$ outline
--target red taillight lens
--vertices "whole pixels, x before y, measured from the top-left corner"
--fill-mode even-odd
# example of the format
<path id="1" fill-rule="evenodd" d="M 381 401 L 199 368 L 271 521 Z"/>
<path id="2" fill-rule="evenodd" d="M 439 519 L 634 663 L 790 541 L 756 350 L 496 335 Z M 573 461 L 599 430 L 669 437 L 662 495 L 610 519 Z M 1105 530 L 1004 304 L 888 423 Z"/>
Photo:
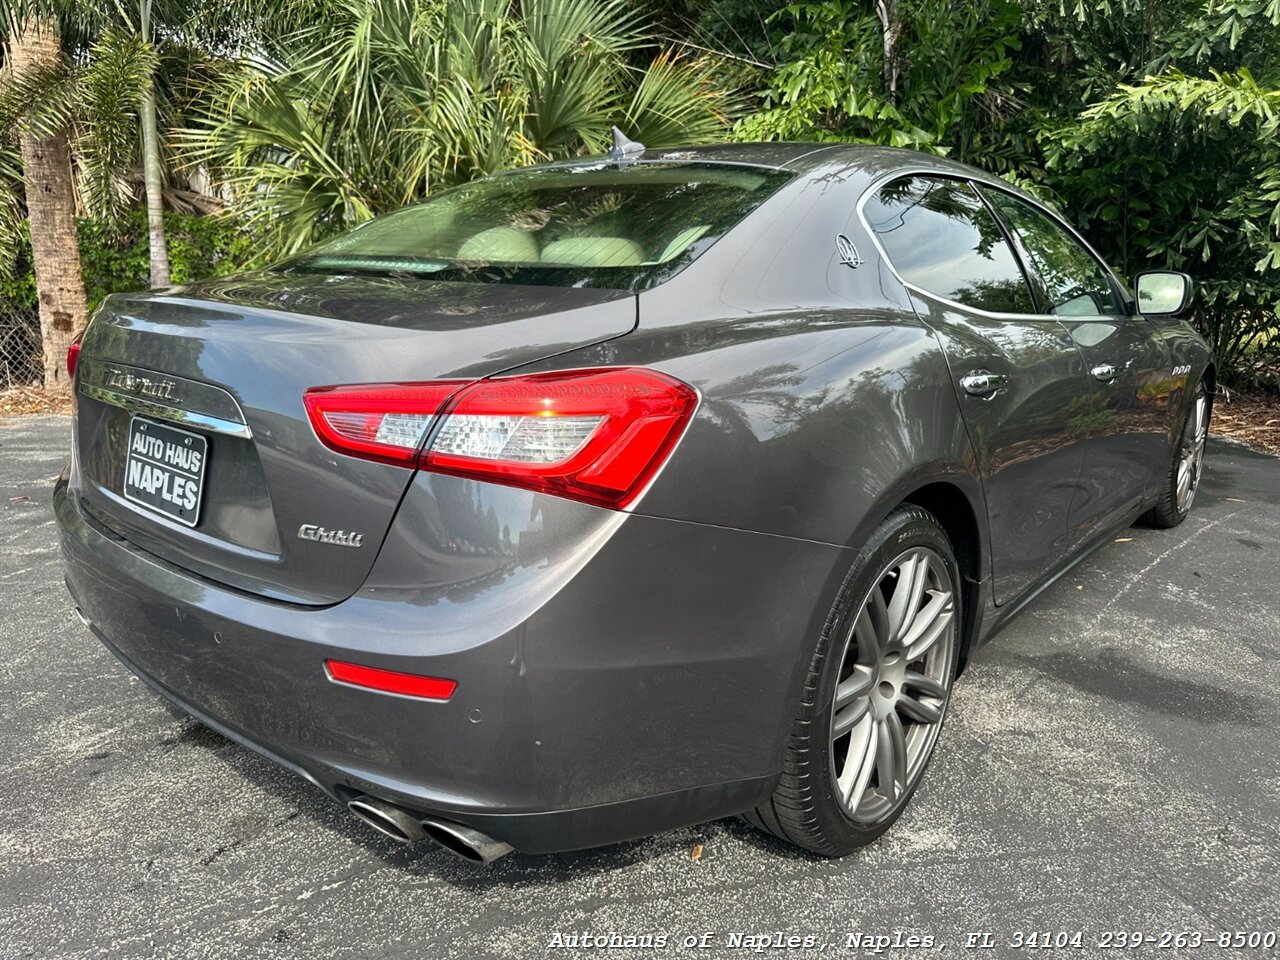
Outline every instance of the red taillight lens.
<path id="1" fill-rule="evenodd" d="M 478 383 L 463 391 L 452 405 L 440 430 L 422 457 L 424 469 L 518 485 L 611 507 L 625 507 L 644 487 L 676 444 L 698 401 L 695 391 L 684 383 L 651 370 L 636 368 L 609 368 L 496 379 Z"/>
<path id="2" fill-rule="evenodd" d="M 84 334 L 79 334 L 73 340 L 68 348 L 66 359 L 66 363 L 69 381 L 74 381 L 81 349 L 81 341 Z"/>
<path id="3" fill-rule="evenodd" d="M 387 670 L 341 661 L 328 659 L 324 662 L 328 673 L 333 680 L 349 685 L 407 696 L 433 700 L 448 701 L 457 687 L 457 682 L 453 680 Z"/>
<path id="4" fill-rule="evenodd" d="M 422 384 L 381 384 L 358 386 L 312 388 L 304 394 L 304 404 L 315 433 L 328 447 L 343 453 L 403 466 L 414 466 L 417 452 L 435 417 L 446 401 L 466 381 L 442 381 Z"/>
<path id="5" fill-rule="evenodd" d="M 643 368 L 600 368 L 484 380 L 462 389 L 441 413 L 443 421 L 417 462 L 426 470 L 520 486 L 614 508 L 625 507 L 637 497 L 676 445 L 696 406 L 697 394 L 691 387 L 666 375 Z M 414 451 L 431 426 L 432 417 L 460 385 L 451 382 L 347 388 L 320 388 L 306 393 L 307 409 L 318 434 L 331 448 L 407 466 L 414 462 Z M 403 445 L 392 444 L 388 438 L 403 436 Z"/>

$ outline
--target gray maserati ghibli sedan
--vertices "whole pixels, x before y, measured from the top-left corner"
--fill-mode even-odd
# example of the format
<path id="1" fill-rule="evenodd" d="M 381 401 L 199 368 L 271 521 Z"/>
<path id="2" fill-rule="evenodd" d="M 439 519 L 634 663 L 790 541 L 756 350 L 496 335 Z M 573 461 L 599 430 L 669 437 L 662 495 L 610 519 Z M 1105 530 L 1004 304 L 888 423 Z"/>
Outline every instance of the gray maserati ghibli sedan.
<path id="1" fill-rule="evenodd" d="M 843 855 L 877 838 L 904 811 L 937 745 L 956 675 L 973 651 L 1074 563 L 1135 520 L 1170 528 L 1186 517 L 1199 483 L 1215 379 L 1209 350 L 1185 320 L 1192 284 L 1183 273 L 1145 273 L 1123 283 L 1060 215 L 1002 181 L 954 162 L 889 148 L 795 144 L 729 145 L 658 152 L 621 139 L 607 157 L 536 166 L 481 179 L 361 226 L 259 273 L 107 299 L 71 352 L 77 407 L 72 457 L 54 492 L 68 586 L 80 617 L 108 649 L 161 696 L 218 732 L 300 774 L 381 832 L 407 844 L 427 840 L 473 860 L 592 847 L 733 814 L 819 855 Z"/>

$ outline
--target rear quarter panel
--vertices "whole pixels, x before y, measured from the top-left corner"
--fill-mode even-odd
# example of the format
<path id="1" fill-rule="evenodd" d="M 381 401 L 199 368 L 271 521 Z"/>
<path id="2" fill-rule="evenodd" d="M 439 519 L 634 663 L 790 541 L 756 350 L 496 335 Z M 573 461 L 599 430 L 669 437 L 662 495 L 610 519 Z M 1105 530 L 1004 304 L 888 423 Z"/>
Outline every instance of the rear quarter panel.
<path id="1" fill-rule="evenodd" d="M 696 386 L 702 402 L 683 442 L 634 512 L 856 547 L 894 505 L 916 488 L 937 479 L 952 482 L 978 502 L 971 452 L 944 359 L 934 336 L 910 316 L 850 309 L 779 314 L 641 331 L 598 349 L 600 362 L 652 366 Z"/>
<path id="2" fill-rule="evenodd" d="M 656 367 L 698 388 L 702 399 L 694 420 L 672 458 L 634 509 L 638 513 L 856 547 L 898 502 L 924 483 L 945 479 L 963 490 L 978 517 L 983 516 L 977 474 L 945 358 L 936 337 L 917 317 L 901 284 L 882 261 L 855 214 L 855 202 L 876 170 L 840 162 L 822 165 L 783 189 L 680 274 L 639 296 L 639 327 L 628 335 L 525 370 L 617 363 Z M 853 241 L 862 263 L 842 264 L 834 242 L 839 234 Z"/>

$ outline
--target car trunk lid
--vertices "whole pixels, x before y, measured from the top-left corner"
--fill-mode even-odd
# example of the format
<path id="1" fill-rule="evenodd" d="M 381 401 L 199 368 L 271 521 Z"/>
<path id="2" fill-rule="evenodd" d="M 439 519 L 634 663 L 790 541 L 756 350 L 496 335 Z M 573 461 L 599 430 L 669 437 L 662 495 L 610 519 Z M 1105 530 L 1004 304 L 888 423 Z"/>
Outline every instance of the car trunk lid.
<path id="1" fill-rule="evenodd" d="M 111 297 L 85 334 L 77 383 L 79 398 L 77 448 L 85 510 L 114 533 L 175 565 L 236 588 L 295 603 L 327 604 L 349 597 L 364 581 L 413 472 L 403 467 L 346 456 L 323 446 L 310 426 L 302 400 L 305 389 L 321 385 L 438 380 L 470 382 L 524 364 L 625 334 L 636 324 L 635 297 L 624 291 L 468 283 L 366 276 L 283 275 L 266 273 L 155 293 Z M 183 492 L 203 477 L 199 506 L 182 513 Z"/>

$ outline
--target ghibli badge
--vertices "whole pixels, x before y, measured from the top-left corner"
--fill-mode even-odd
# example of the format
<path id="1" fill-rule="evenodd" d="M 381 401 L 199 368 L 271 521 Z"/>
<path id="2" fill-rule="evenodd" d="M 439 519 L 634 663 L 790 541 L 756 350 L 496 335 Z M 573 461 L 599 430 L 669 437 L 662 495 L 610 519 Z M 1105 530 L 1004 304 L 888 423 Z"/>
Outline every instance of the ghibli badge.
<path id="1" fill-rule="evenodd" d="M 329 529 L 322 526 L 310 524 L 302 524 L 299 529 L 297 535 L 298 539 L 347 547 L 358 548 L 363 545 L 363 534 L 355 532 L 349 533 L 345 531 Z"/>

